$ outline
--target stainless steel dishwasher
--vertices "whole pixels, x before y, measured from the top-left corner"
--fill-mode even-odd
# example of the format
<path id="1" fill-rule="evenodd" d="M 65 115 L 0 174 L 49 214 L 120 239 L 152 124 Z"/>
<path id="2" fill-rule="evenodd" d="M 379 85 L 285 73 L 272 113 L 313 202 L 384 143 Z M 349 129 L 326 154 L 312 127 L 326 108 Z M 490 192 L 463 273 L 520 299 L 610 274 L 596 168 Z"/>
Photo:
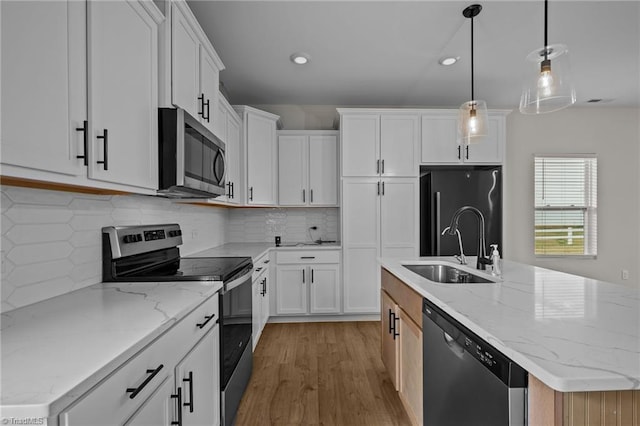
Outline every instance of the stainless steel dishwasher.
<path id="1" fill-rule="evenodd" d="M 424 298 L 423 305 L 423 334 L 424 426 L 498 426 L 502 425 L 517 426 L 527 424 L 527 373 L 522 368 L 430 302 Z"/>

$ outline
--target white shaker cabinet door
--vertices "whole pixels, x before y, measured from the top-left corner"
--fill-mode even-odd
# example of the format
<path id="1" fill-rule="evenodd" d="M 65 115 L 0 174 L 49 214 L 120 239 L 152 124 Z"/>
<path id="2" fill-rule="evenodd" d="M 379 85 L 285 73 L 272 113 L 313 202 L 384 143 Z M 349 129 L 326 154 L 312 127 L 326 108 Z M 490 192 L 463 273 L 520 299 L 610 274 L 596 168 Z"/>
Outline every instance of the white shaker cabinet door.
<path id="1" fill-rule="evenodd" d="M 343 179 L 342 225 L 343 229 L 343 296 L 345 313 L 375 313 L 380 311 L 379 296 L 380 290 L 379 267 L 376 262 L 379 255 L 380 225 L 380 210 L 379 179 L 363 178 Z"/>
<path id="2" fill-rule="evenodd" d="M 384 176 L 396 176 L 403 177 L 418 176 L 418 163 L 417 156 L 420 132 L 419 127 L 419 117 L 416 115 L 382 115 L 380 124 L 381 128 L 380 133 L 380 174 Z"/>
<path id="3" fill-rule="evenodd" d="M 341 308 L 340 303 L 341 298 L 340 293 L 340 269 L 339 265 L 329 264 L 316 264 L 309 267 L 311 278 L 309 286 L 310 292 L 310 307 L 309 311 L 311 314 L 340 313 Z"/>
<path id="4" fill-rule="evenodd" d="M 256 280 L 252 282 L 252 348 L 254 352 L 260 337 L 261 327 L 260 327 L 262 303 L 261 302 L 262 297 L 261 292 L 262 284 L 261 286 L 262 276 Z"/>
<path id="5" fill-rule="evenodd" d="M 277 266 L 277 272 L 276 295 L 276 314 L 280 315 L 293 314 L 307 314 L 307 285 L 308 275 L 307 266 Z"/>
<path id="6" fill-rule="evenodd" d="M 200 78 L 199 74 L 200 70 L 198 65 L 199 61 L 200 47 L 199 41 L 195 32 L 176 4 L 172 4 L 172 100 L 173 104 L 182 108 L 195 118 L 199 119 L 201 111 L 201 104 L 198 98 L 201 95 L 199 86 L 200 82 Z"/>
<path id="7" fill-rule="evenodd" d="M 196 345 L 191 351 L 180 363 L 176 368 L 176 386 L 182 387 L 182 397 L 183 401 L 182 412 L 182 424 L 186 426 L 219 425 L 220 413 L 220 394 L 219 347 L 219 326 L 215 325 Z"/>
<path id="8" fill-rule="evenodd" d="M 268 270 L 264 277 L 264 283 L 262 284 L 261 303 L 261 311 L 260 330 L 262 331 L 267 323 L 270 316 L 270 290 L 269 292 L 270 280 L 269 272 Z"/>
<path id="9" fill-rule="evenodd" d="M 337 136 L 328 136 L 309 136 L 309 205 L 328 206 L 338 206 L 338 143 Z"/>
<path id="10" fill-rule="evenodd" d="M 457 115 L 453 114 L 446 116 L 422 117 L 421 163 L 459 163 L 462 159 L 462 147 L 458 145 L 457 136 Z"/>
<path id="11" fill-rule="evenodd" d="M 346 177 L 371 176 L 379 176 L 380 133 L 380 116 L 376 114 L 365 114 L 363 115 L 348 115 L 342 116 L 341 121 L 342 161 L 342 176 Z"/>
<path id="12" fill-rule="evenodd" d="M 227 173 L 226 177 L 227 183 L 227 201 L 234 203 L 239 203 L 241 198 L 239 191 L 242 191 L 242 186 L 240 182 L 240 124 L 237 118 L 230 116 L 236 112 L 233 111 L 226 116 L 226 132 L 227 138 L 225 142 L 227 165 Z"/>
<path id="13" fill-rule="evenodd" d="M 248 204 L 276 205 L 277 182 L 276 165 L 277 165 L 276 148 L 276 125 L 274 121 L 254 114 L 247 114 L 246 118 L 248 122 L 245 124 L 247 127 L 247 188 L 248 192 L 247 196 Z"/>
<path id="14" fill-rule="evenodd" d="M 90 153 L 89 178 L 104 181 L 126 184 L 143 188 L 158 189 L 158 105 L 157 98 L 158 86 L 157 75 L 158 33 L 157 24 L 139 2 L 88 1 L 89 69 Z"/>
<path id="15" fill-rule="evenodd" d="M 418 224 L 419 202 L 418 194 L 419 182 L 416 178 L 390 178 L 382 180 L 381 197 L 381 257 L 404 257 L 411 258 L 418 255 L 419 239 Z"/>
<path id="16" fill-rule="evenodd" d="M 288 136 L 282 135 L 278 137 L 278 189 L 279 205 L 284 206 L 303 206 L 307 204 L 309 195 L 308 189 L 308 145 L 306 136 Z"/>
<path id="17" fill-rule="evenodd" d="M 483 163 L 498 164 L 502 162 L 503 155 L 502 152 L 504 137 L 504 117 L 489 117 L 488 124 L 488 136 L 479 143 L 469 145 L 468 155 L 465 151 L 465 156 L 464 161 L 467 163 Z"/>
<path id="18" fill-rule="evenodd" d="M 219 71 L 212 57 L 206 51 L 204 47 L 200 44 L 199 49 L 199 69 L 200 91 L 199 96 L 204 97 L 201 105 L 202 113 L 200 118 L 205 127 L 215 134 L 216 130 L 216 110 L 218 109 L 219 77 Z"/>
<path id="19" fill-rule="evenodd" d="M 86 156 L 84 145 L 84 131 L 79 131 L 87 117 L 86 92 L 86 3 L 78 1 L 53 1 L 45 2 L 23 1 L 1 1 L 0 5 L 1 23 L 1 61 L 3 65 L 1 76 L 1 93 L 2 115 L 1 121 L 2 163 L 70 175 L 86 175 L 85 160 L 76 156 Z"/>
<path id="20" fill-rule="evenodd" d="M 148 400 L 144 402 L 140 408 L 125 424 L 125 426 L 171 426 L 173 421 L 178 419 L 176 410 L 177 404 L 177 394 L 174 388 L 174 375 L 169 376 Z"/>

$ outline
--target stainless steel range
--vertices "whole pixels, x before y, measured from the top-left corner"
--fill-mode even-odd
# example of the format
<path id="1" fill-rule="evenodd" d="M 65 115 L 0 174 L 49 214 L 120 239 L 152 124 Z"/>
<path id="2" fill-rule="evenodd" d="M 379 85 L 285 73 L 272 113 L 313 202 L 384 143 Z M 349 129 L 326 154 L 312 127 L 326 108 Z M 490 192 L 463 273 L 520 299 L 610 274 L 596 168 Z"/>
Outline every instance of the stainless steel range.
<path id="1" fill-rule="evenodd" d="M 239 403 L 248 383 L 252 369 L 252 300 L 251 281 L 253 266 L 251 257 L 181 257 L 178 246 L 182 244 L 182 233 L 178 224 L 114 227 L 106 227 L 102 229 L 103 264 L 103 281 L 140 282 L 199 281 L 222 282 L 220 314 L 221 332 L 220 370 L 222 395 L 222 425 L 229 426 L 233 424 Z"/>

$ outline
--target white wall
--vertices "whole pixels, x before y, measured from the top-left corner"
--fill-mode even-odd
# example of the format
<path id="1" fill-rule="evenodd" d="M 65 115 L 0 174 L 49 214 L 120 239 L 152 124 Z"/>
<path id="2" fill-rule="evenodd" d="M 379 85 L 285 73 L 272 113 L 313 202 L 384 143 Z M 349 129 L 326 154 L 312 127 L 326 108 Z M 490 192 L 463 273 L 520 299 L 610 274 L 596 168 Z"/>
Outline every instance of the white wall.
<path id="1" fill-rule="evenodd" d="M 624 108 L 571 107 L 565 110 L 538 116 L 525 116 L 514 110 L 507 118 L 507 138 L 504 193 L 504 232 L 505 258 L 600 279 L 640 287 L 640 110 Z M 598 259 L 536 259 L 533 253 L 533 153 L 571 153 L 596 153 L 598 157 Z M 255 105 L 259 108 L 280 115 L 285 129 L 300 129 L 331 128 L 335 115 L 336 105 L 297 106 L 293 105 Z M 627 282 L 621 279 L 621 269 L 629 270 L 630 278 Z"/>
<path id="2" fill-rule="evenodd" d="M 214 207 L 201 207 L 174 203 L 164 198 L 139 196 L 102 196 L 4 186 L 0 186 L 2 235 L 0 249 L 2 274 L 0 288 L 3 312 L 91 285 L 102 281 L 101 258 L 101 230 L 102 226 L 168 223 L 179 223 L 183 231 L 183 244 L 180 248 L 182 254 L 189 254 L 225 243 L 227 239 L 228 209 Z"/>
<path id="3" fill-rule="evenodd" d="M 508 259 L 578 274 L 607 281 L 622 283 L 639 287 L 640 235 L 640 109 L 582 108 L 574 107 L 549 114 L 529 116 L 514 112 L 507 117 L 506 171 L 505 176 L 505 252 Z M 533 253 L 534 210 L 533 155 L 539 153 L 596 153 L 598 160 L 598 254 L 597 259 L 536 258 Z M 621 279 L 621 269 L 630 271 L 630 278 L 627 282 Z"/>

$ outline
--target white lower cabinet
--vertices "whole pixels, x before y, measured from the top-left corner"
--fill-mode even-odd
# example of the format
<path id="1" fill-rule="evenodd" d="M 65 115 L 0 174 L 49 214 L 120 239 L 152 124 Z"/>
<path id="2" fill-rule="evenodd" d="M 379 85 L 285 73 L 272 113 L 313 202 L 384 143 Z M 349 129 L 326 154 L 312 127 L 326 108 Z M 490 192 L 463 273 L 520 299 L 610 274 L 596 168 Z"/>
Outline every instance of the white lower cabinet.
<path id="1" fill-rule="evenodd" d="M 156 391 L 125 424 L 127 426 L 170 426 L 174 421 L 178 421 L 177 407 L 179 394 L 174 393 L 174 376 L 167 377 Z"/>
<path id="2" fill-rule="evenodd" d="M 107 377 L 63 411 L 59 417 L 59 424 L 69 426 L 129 424 L 134 425 L 163 425 L 167 424 L 200 425 L 220 425 L 220 396 L 218 298 L 215 294 L 134 356 L 119 366 Z"/>
<path id="3" fill-rule="evenodd" d="M 178 365 L 175 370 L 176 382 L 176 388 L 182 388 L 182 409 L 181 418 L 183 426 L 196 425 L 218 425 L 220 421 L 220 377 L 219 364 L 211 361 L 217 358 L 219 345 L 219 325 L 217 325 L 200 341 Z"/>
<path id="4" fill-rule="evenodd" d="M 301 250 L 299 251 L 289 251 L 277 253 L 276 281 L 276 315 L 285 315 L 341 314 L 340 250 Z"/>
<path id="5" fill-rule="evenodd" d="M 270 313 L 269 275 L 270 271 L 268 265 L 270 261 L 268 253 L 254 262 L 254 268 L 252 276 L 252 329 L 253 345 L 252 349 L 255 351 L 263 329 L 269 319 Z"/>

